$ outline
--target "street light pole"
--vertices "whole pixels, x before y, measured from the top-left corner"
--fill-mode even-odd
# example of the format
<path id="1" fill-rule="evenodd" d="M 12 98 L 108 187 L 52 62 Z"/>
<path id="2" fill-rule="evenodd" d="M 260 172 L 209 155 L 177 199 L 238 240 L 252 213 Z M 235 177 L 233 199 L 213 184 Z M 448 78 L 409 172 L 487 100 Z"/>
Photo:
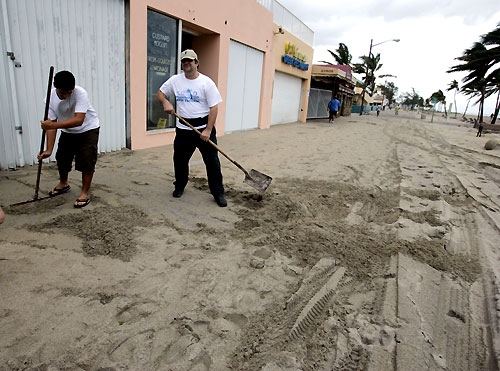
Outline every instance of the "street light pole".
<path id="1" fill-rule="evenodd" d="M 364 103 L 364 99 L 367 85 L 368 75 L 368 63 L 367 65 L 368 60 L 371 56 L 372 49 L 373 47 L 390 41 L 398 42 L 401 40 L 399 39 L 394 39 L 386 40 L 382 42 L 374 44 L 373 43 L 373 39 L 371 39 L 369 52 L 367 60 L 365 62 L 365 81 L 362 92 L 361 106 L 360 111 L 360 115 L 364 114 L 363 113 Z"/>

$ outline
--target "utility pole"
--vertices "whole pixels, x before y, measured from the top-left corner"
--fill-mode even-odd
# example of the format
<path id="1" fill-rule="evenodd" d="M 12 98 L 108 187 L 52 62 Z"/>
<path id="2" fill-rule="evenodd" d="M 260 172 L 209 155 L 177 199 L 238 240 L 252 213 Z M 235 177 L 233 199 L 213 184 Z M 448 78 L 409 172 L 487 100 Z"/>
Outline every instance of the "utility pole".
<path id="1" fill-rule="evenodd" d="M 363 114 L 364 102 L 365 93 L 367 85 L 368 77 L 368 67 L 367 60 L 365 60 L 365 79 L 363 88 L 362 93 L 361 101 L 360 114 L 361 115 Z M 371 54 L 373 43 L 373 39 L 371 39 L 369 51 L 368 56 L 368 60 L 371 56 Z"/>
<path id="2" fill-rule="evenodd" d="M 394 39 L 386 40 L 382 42 L 374 44 L 373 43 L 373 39 L 371 39 L 369 52 L 368 57 L 365 62 L 365 77 L 364 86 L 362 92 L 360 115 L 364 114 L 363 113 L 364 104 L 364 100 L 369 74 L 367 61 L 371 58 L 372 51 L 372 47 L 391 41 L 398 42 L 401 40 L 399 39 Z"/>

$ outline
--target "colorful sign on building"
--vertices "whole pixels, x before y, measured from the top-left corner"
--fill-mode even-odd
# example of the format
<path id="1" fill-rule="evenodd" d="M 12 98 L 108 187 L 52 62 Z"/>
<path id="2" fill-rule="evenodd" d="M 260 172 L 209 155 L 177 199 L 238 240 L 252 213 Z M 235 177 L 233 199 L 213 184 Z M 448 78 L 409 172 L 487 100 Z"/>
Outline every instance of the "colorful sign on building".
<path id="1" fill-rule="evenodd" d="M 300 53 L 296 45 L 286 41 L 285 46 L 285 53 L 282 57 L 282 61 L 286 64 L 292 65 L 292 66 L 300 69 L 306 71 L 309 69 L 309 65 L 307 63 L 307 58 L 304 54 Z"/>

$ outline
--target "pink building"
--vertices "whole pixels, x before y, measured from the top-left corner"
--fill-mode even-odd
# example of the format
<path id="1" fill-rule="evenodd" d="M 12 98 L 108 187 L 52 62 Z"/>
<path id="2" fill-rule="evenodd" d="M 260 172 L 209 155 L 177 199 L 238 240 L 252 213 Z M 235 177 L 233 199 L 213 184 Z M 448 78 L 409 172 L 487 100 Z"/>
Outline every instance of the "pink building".
<path id="1" fill-rule="evenodd" d="M 307 62 L 312 60 L 314 49 L 273 21 L 273 13 L 255 1 L 241 0 L 224 0 L 181 2 L 156 0 L 130 2 L 130 119 L 131 149 L 137 149 L 173 143 L 175 122 L 173 117 L 166 117 L 156 99 L 156 92 L 161 84 L 171 75 L 179 72 L 178 51 L 190 48 L 197 52 L 200 62 L 199 71 L 211 77 L 217 85 L 224 101 L 219 106 L 219 114 L 216 125 L 219 135 L 234 131 L 269 128 L 273 124 L 298 121 L 305 122 L 307 109 L 307 93 L 310 83 L 311 69 Z"/>

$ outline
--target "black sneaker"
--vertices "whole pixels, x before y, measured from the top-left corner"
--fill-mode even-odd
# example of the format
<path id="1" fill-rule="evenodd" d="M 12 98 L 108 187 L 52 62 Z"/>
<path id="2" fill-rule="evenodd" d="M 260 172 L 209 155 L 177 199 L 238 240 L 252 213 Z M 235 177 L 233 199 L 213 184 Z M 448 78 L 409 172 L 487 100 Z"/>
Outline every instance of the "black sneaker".
<path id="1" fill-rule="evenodd" d="M 183 189 L 175 189 L 172 194 L 173 197 L 175 198 L 179 198 L 181 197 L 183 193 Z"/>
<path id="2" fill-rule="evenodd" d="M 223 195 L 216 195 L 218 196 L 214 196 L 214 198 L 216 202 L 219 207 L 225 207 L 227 206 L 227 202 Z"/>

